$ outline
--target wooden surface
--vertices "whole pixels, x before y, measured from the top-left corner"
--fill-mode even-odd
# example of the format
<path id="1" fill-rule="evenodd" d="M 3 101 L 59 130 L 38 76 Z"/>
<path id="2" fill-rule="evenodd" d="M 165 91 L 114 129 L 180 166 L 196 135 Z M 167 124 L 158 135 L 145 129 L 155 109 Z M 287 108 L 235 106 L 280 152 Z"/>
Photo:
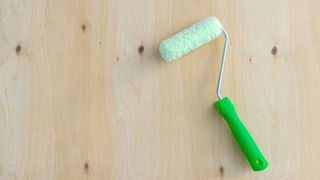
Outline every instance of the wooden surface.
<path id="1" fill-rule="evenodd" d="M 266 0 L 260 1 L 248 0 L 52 0 L 0 0 L 0 179 L 40 179 L 81 179 L 144 180 L 159 179 L 168 180 L 245 179 L 319 179 L 320 145 L 320 121 L 319 117 L 320 97 L 320 2 L 316 0 Z M 166 63 L 162 61 L 157 50 L 160 41 L 207 16 L 218 16 L 229 33 L 231 42 L 222 87 L 222 94 L 230 97 L 235 104 L 241 118 L 253 135 L 269 162 L 268 170 L 260 173 L 252 172 L 224 122 L 212 107 L 212 103 L 216 100 L 215 93 L 219 62 L 223 43 L 222 37 L 173 63 Z"/>

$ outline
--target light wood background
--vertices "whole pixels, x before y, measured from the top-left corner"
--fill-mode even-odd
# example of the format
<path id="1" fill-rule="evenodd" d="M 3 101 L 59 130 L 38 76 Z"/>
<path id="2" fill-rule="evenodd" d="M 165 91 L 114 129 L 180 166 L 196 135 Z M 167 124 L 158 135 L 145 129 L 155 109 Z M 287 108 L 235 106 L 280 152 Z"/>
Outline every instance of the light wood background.
<path id="1" fill-rule="evenodd" d="M 320 1 L 312 0 L 173 0 L 0 0 L 0 180 L 25 179 L 39 180 L 48 179 L 149 180 L 153 179 L 174 180 L 239 179 L 298 179 L 319 180 L 320 144 L 320 80 Z M 223 95 L 228 95 L 235 104 L 241 118 L 251 132 L 269 162 L 268 170 L 258 173 L 252 172 L 226 125 L 211 105 L 216 100 L 215 89 L 221 52 L 224 38 L 219 38 L 213 42 L 172 63 L 162 61 L 157 50 L 160 41 L 207 16 L 215 16 L 219 18 L 230 35 L 230 43 L 222 89 Z"/>

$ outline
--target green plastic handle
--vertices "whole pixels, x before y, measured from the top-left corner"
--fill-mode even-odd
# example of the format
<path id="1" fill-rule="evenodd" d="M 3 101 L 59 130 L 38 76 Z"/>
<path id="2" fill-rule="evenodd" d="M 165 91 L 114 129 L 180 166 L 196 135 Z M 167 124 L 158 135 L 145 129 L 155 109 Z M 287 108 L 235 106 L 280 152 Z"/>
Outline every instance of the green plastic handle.
<path id="1" fill-rule="evenodd" d="M 214 103 L 214 105 L 218 112 L 223 116 L 232 132 L 235 138 L 247 159 L 251 166 L 254 171 L 261 171 L 267 168 L 268 164 L 255 142 L 246 128 L 242 123 L 237 115 L 237 114 L 233 105 L 227 96 L 224 98 Z"/>

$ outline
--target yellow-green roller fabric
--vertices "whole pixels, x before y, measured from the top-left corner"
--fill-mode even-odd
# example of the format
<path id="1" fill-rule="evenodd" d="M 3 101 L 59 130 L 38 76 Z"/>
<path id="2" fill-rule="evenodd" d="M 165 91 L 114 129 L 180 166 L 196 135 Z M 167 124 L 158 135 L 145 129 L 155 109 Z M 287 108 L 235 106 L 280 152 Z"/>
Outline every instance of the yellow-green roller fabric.
<path id="1" fill-rule="evenodd" d="M 184 30 L 174 35 L 167 39 L 162 41 L 159 48 L 160 53 L 164 60 L 169 62 L 174 60 L 207 43 L 219 36 L 222 32 L 222 25 L 218 19 L 214 17 L 210 17 L 205 19 L 204 19 Z"/>

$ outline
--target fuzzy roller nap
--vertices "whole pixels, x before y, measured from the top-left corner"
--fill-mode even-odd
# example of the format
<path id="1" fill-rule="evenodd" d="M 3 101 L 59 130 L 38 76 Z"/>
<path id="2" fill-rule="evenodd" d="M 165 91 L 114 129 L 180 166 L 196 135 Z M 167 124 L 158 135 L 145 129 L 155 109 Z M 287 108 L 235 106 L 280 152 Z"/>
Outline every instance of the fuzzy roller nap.
<path id="1" fill-rule="evenodd" d="M 213 17 L 209 17 L 201 21 L 182 31 L 163 41 L 160 45 L 159 52 L 160 50 L 161 55 L 165 60 L 169 62 L 174 60 L 207 43 L 219 36 L 222 32 L 222 25 L 218 19 Z"/>
<path id="2" fill-rule="evenodd" d="M 170 62 L 174 60 L 211 41 L 218 37 L 219 35 L 223 34 L 225 38 L 223 54 L 222 54 L 220 67 L 219 76 L 217 84 L 216 93 L 218 97 L 218 101 L 214 102 L 214 106 L 220 114 L 226 121 L 231 131 L 251 166 L 254 171 L 260 171 L 265 169 L 268 165 L 268 163 L 259 149 L 254 140 L 251 136 L 247 129 L 240 120 L 237 114 L 233 105 L 227 96 L 222 98 L 220 94 L 220 90 L 223 71 L 225 62 L 225 58 L 227 50 L 228 44 L 228 36 L 219 20 L 213 17 L 209 17 L 197 23 L 165 40 L 161 42 L 159 49 L 161 55 L 165 61 Z"/>

